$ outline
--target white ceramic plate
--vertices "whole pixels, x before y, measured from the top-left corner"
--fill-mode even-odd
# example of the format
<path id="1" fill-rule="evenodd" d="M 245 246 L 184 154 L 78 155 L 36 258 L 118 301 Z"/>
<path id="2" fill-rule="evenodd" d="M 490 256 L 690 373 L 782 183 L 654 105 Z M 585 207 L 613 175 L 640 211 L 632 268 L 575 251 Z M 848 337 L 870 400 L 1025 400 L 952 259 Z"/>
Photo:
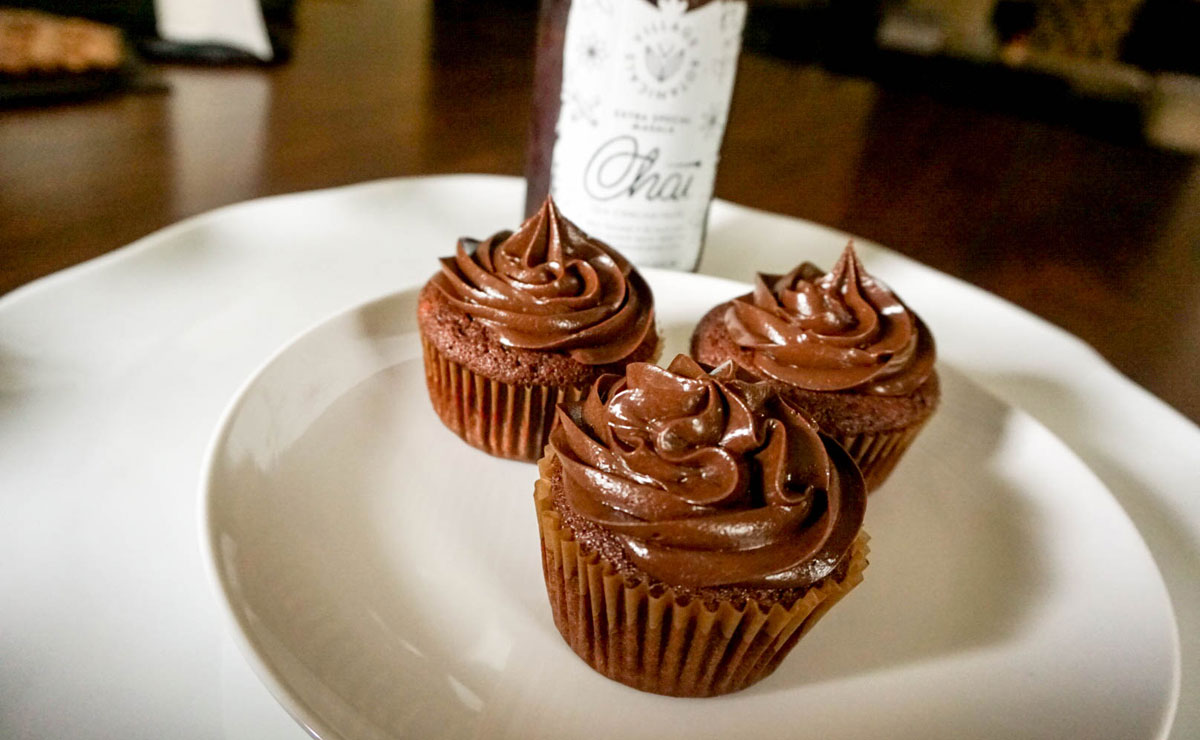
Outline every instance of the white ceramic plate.
<path id="1" fill-rule="evenodd" d="M 249 660 L 287 711 L 320 738 L 573 738 L 618 737 L 1023 738 L 1145 740 L 1166 735 L 1178 682 L 1178 649 L 1173 620 L 1156 567 L 1135 529 L 1096 477 L 1059 440 L 1027 415 L 996 400 L 944 365 L 942 407 L 887 485 L 869 503 L 867 521 L 873 548 L 865 580 L 791 655 L 771 678 L 739 694 L 707 700 L 672 699 L 636 692 L 593 673 L 566 647 L 553 626 L 542 582 L 532 501 L 534 466 L 493 459 L 466 446 L 440 424 L 426 399 L 415 321 L 416 291 L 406 291 L 336 316 L 287 346 L 248 382 L 229 409 L 211 446 L 205 488 L 206 539 L 212 568 Z M 710 305 L 745 290 L 744 285 L 712 278 L 648 270 L 667 344 L 665 358 L 684 348 L 696 320 Z"/>

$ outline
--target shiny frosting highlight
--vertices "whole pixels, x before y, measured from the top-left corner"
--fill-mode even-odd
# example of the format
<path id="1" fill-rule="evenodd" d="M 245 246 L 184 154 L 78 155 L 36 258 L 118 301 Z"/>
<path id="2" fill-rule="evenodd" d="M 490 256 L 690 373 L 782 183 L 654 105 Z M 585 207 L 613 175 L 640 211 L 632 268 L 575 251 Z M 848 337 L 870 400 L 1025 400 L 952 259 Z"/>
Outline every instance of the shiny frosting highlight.
<path id="1" fill-rule="evenodd" d="M 724 315 L 724 324 L 734 342 L 749 352 L 749 359 L 738 358 L 753 374 L 814 391 L 854 390 L 876 395 L 907 395 L 921 385 L 932 372 L 936 354 L 933 339 L 926 326 L 891 291 L 866 274 L 850 244 L 828 274 L 807 261 L 783 276 L 757 274 L 753 293 L 734 299 Z"/>
<path id="2" fill-rule="evenodd" d="M 562 466 L 563 491 L 573 511 L 617 537 L 634 565 L 663 582 L 679 586 L 808 587 L 831 574 L 849 550 L 862 524 L 866 495 L 860 474 L 844 452 L 818 435 L 814 425 L 766 384 L 736 380 L 729 362 L 709 374 L 692 359 L 679 354 L 667 370 L 648 363 L 631 363 L 624 379 L 610 374 L 599 378 L 582 404 L 560 405 L 550 443 Z"/>
<path id="3" fill-rule="evenodd" d="M 627 260 L 603 243 L 588 236 L 561 214 L 549 197 L 538 211 L 515 232 L 501 232 L 481 242 L 469 239 L 460 239 L 455 257 L 441 259 L 441 272 L 432 280 L 453 304 L 487 326 L 503 345 L 534 350 L 565 351 L 578 362 L 591 365 L 613 363 L 630 355 L 654 329 L 653 297 L 646 282 Z"/>

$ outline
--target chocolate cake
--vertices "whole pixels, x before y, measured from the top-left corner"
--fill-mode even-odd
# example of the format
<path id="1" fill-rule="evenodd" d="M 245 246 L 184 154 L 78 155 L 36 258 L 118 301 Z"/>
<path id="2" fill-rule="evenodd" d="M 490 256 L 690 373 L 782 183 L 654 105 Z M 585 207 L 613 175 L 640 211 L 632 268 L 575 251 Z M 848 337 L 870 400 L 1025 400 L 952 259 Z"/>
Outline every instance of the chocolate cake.
<path id="1" fill-rule="evenodd" d="M 603 675 L 644 691 L 679 696 L 710 696 L 740 690 L 769 675 L 803 635 L 860 580 L 866 564 L 866 535 L 861 530 L 867 493 L 859 471 L 841 447 L 819 434 L 806 416 L 766 384 L 737 380 L 731 364 L 710 373 L 682 354 L 666 370 L 646 363 L 629 364 L 624 377 L 602 376 L 583 400 L 561 404 L 535 489 L 547 590 L 557 628 L 578 656 Z"/>
<path id="2" fill-rule="evenodd" d="M 936 351 L 932 334 L 922 320 L 888 289 L 864 271 L 851 244 L 828 274 L 808 262 L 783 275 L 757 274 L 754 292 L 712 308 L 700 321 L 692 337 L 692 355 L 708 365 L 731 361 L 750 378 L 769 382 L 809 415 L 821 430 L 843 445 L 861 468 L 870 491 L 882 485 L 938 405 L 940 387 L 935 367 Z"/>
<path id="3" fill-rule="evenodd" d="M 418 300 L 418 322 L 424 353 L 427 385 L 435 411 L 449 428 L 473 446 L 499 457 L 535 461 L 543 450 L 557 403 L 579 397 L 600 374 L 621 371 L 628 362 L 655 360 L 660 342 L 655 329 L 653 297 L 643 277 L 618 252 L 578 230 L 548 198 L 541 209 L 515 232 L 500 232 L 483 241 L 460 239 L 455 257 L 442 259 L 442 269 L 423 287 Z"/>

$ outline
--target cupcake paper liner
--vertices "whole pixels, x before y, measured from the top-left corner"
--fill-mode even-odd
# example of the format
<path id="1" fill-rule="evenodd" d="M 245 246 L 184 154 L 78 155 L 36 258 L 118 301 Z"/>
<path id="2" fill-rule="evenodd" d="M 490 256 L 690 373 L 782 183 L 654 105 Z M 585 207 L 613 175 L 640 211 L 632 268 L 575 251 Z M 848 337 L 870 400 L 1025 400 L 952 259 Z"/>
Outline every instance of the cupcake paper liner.
<path id="1" fill-rule="evenodd" d="M 796 643 L 835 604 L 861 581 L 868 550 L 866 533 L 861 533 L 854 543 L 848 569 L 840 581 L 828 578 L 787 608 L 779 604 L 767 606 L 751 599 L 739 606 L 723 600 L 714 609 L 697 599 L 678 596 L 671 587 L 622 576 L 610 561 L 578 544 L 553 503 L 548 477 L 552 452 L 538 463 L 542 477 L 536 482 L 534 495 L 542 541 L 543 569 L 555 625 L 574 652 L 600 674 L 640 690 L 667 695 L 696 697 L 711 696 L 742 690 L 771 674 Z"/>
<path id="2" fill-rule="evenodd" d="M 883 432 L 848 435 L 831 435 L 850 455 L 859 467 L 864 479 L 868 492 L 873 492 L 884 483 L 923 427 L 926 420 L 897 430 Z"/>
<path id="3" fill-rule="evenodd" d="M 442 355 L 431 341 L 422 336 L 426 382 L 433 407 L 445 425 L 470 445 L 495 456 L 532 462 L 537 460 L 545 446 L 558 403 L 578 400 L 586 393 L 588 386 L 572 387 L 509 384 L 480 375 Z"/>

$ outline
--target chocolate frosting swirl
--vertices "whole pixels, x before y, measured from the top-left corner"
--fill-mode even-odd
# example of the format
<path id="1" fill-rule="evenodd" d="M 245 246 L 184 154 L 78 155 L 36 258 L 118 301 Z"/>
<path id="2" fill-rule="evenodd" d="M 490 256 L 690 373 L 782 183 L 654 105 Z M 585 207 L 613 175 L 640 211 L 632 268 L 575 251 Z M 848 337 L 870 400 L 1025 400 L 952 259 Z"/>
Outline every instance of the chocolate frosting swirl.
<path id="1" fill-rule="evenodd" d="M 933 338 L 924 323 L 891 292 L 864 271 L 851 243 L 828 275 L 807 261 L 783 276 L 757 274 L 753 293 L 734 299 L 724 315 L 724 323 L 734 342 L 750 353 L 738 360 L 758 377 L 770 378 L 813 391 L 853 390 L 884 396 L 908 395 L 921 385 L 932 372 L 936 354 Z"/>
<path id="2" fill-rule="evenodd" d="M 603 243 L 588 236 L 561 215 L 551 198 L 515 232 L 502 231 L 481 242 L 464 238 L 459 241 L 455 257 L 441 259 L 441 271 L 432 281 L 453 304 L 487 326 L 503 345 L 536 350 L 565 351 L 577 361 L 591 366 L 616 362 L 630 355 L 654 329 L 653 297 L 646 282 L 627 260 Z"/>
<path id="3" fill-rule="evenodd" d="M 574 512 L 617 537 L 633 565 L 663 582 L 678 586 L 808 587 L 831 574 L 849 550 L 863 522 L 866 496 L 861 476 L 847 454 L 833 442 L 822 438 L 811 423 L 767 384 L 737 380 L 729 362 L 709 374 L 691 358 L 679 354 L 667 370 L 648 363 L 630 363 L 625 377 L 602 375 L 581 404 L 560 405 L 550 444 L 562 464 L 564 496 Z"/>

